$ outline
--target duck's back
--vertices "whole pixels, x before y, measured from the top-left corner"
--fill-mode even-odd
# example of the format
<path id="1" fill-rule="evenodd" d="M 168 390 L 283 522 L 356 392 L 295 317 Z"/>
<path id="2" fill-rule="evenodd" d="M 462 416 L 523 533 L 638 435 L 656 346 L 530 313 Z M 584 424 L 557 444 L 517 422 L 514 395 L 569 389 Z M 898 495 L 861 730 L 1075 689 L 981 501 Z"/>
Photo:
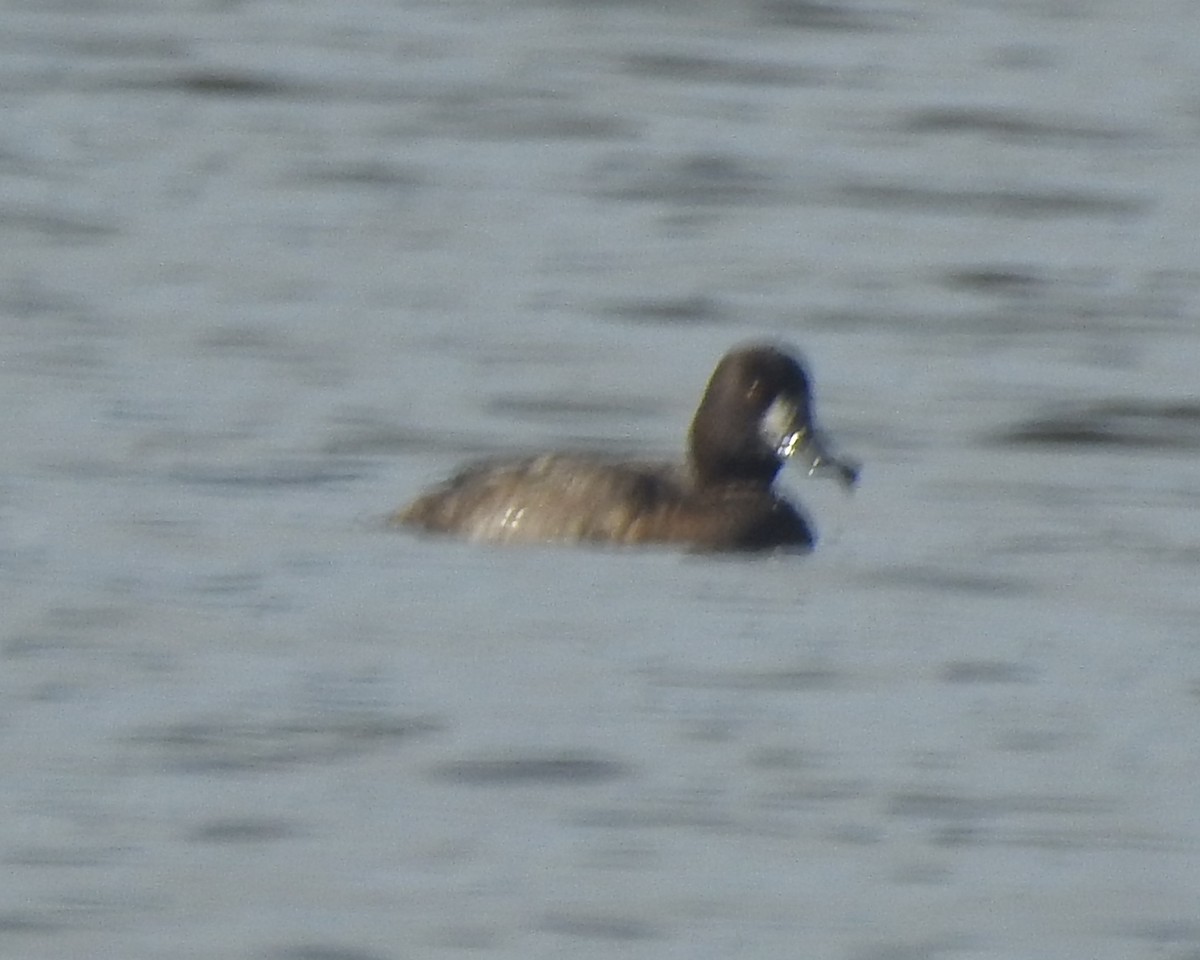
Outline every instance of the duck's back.
<path id="1" fill-rule="evenodd" d="M 553 454 L 521 459 L 482 462 L 469 467 L 392 515 L 389 521 L 433 532 L 451 533 L 477 541 L 505 543 L 530 542 L 682 543 L 700 549 L 762 549 L 784 545 L 807 548 L 813 540 L 808 525 L 792 506 L 766 489 L 727 487 L 716 490 L 696 490 L 682 466 L 666 463 L 647 463 L 569 454 Z"/>

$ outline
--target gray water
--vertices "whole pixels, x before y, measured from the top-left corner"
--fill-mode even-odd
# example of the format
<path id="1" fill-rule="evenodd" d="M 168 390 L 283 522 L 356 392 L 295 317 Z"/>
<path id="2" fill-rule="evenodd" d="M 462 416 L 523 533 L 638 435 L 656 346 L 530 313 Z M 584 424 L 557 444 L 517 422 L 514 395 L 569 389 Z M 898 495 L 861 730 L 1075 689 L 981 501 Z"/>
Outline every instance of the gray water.
<path id="1" fill-rule="evenodd" d="M 1190 2 L 802 2 L 183 2 L 37 3 L 0 8 L 0 380 L 4 463 L 0 478 L 0 956 L 328 960 L 454 957 L 1195 960 L 1200 956 L 1200 466 L 1200 176 L 1200 9 Z M 638 551 L 479 548 L 382 530 L 382 515 L 471 456 L 566 446 L 675 456 L 711 365 L 733 343 L 765 338 L 797 344 L 814 367 L 822 424 L 866 468 L 857 494 L 788 475 L 823 534 L 813 556 L 733 560 Z"/>

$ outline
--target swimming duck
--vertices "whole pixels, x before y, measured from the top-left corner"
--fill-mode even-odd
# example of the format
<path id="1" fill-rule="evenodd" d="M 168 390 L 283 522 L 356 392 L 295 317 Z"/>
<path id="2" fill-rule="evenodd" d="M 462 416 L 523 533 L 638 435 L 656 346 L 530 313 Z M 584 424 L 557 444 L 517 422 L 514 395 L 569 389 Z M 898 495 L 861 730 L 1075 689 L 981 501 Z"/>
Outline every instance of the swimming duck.
<path id="1" fill-rule="evenodd" d="M 859 466 L 833 456 L 813 424 L 811 383 L 800 358 L 774 345 L 748 345 L 727 352 L 713 372 L 690 427 L 685 463 L 632 461 L 592 454 L 550 453 L 513 459 L 492 459 L 470 465 L 388 517 L 391 524 L 483 542 L 532 543 L 672 544 L 699 551 L 750 551 L 783 548 L 809 550 L 816 540 L 803 512 L 775 492 L 772 485 L 785 460 L 798 457 L 811 474 L 831 475 L 849 490 L 858 480 Z"/>

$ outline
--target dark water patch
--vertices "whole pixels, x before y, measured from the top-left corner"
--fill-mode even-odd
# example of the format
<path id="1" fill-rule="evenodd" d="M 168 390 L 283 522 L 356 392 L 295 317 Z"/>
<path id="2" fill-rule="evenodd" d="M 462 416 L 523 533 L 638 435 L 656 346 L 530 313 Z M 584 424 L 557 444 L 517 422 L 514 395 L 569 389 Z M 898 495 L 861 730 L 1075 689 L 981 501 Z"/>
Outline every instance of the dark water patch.
<path id="1" fill-rule="evenodd" d="M 755 20 L 770 27 L 837 32 L 868 32 L 889 31 L 916 24 L 918 18 L 914 14 L 903 11 L 881 9 L 875 5 L 820 2 L 816 0 L 764 0 L 757 5 Z"/>
<path id="2" fill-rule="evenodd" d="M 241 818 L 221 818 L 208 821 L 188 832 L 187 839 L 193 842 L 208 844 L 227 844 L 260 843 L 287 839 L 300 835 L 301 831 L 294 825 L 283 819 L 262 817 L 243 817 Z"/>
<path id="3" fill-rule="evenodd" d="M 855 948 L 845 955 L 846 960 L 935 960 L 947 956 L 948 952 L 963 948 L 965 944 L 945 943 L 931 944 L 877 943 Z"/>
<path id="4" fill-rule="evenodd" d="M 721 689 L 764 692 L 786 692 L 835 689 L 844 686 L 848 681 L 845 673 L 823 665 L 794 665 L 770 669 L 711 671 L 676 669 L 668 671 L 654 670 L 646 679 L 657 687 L 706 690 Z"/>
<path id="5" fill-rule="evenodd" d="M 762 792 L 757 798 L 760 808 L 774 810 L 807 810 L 817 806 L 839 805 L 866 797 L 871 794 L 871 785 L 861 780 L 821 777 L 799 783 L 792 783 L 785 787 Z"/>
<path id="6" fill-rule="evenodd" d="M 478 951 L 498 948 L 502 939 L 501 934 L 493 927 L 483 923 L 473 924 L 468 922 L 448 925 L 444 927 L 432 938 L 431 945 L 442 948 L 463 951 Z"/>
<path id="7" fill-rule="evenodd" d="M 887 806 L 887 814 L 906 819 L 958 820 L 978 820 L 1017 815 L 1055 815 L 1074 817 L 1112 812 L 1114 804 L 1110 799 L 1096 796 L 1064 796 L 1011 794 L 973 797 L 949 792 L 915 790 L 898 792 L 892 795 Z"/>
<path id="8" fill-rule="evenodd" d="M 843 202 L 873 209 L 909 209 L 922 212 L 1004 217 L 1020 219 L 1051 219 L 1069 217 L 1131 218 L 1146 213 L 1150 203 L 1142 198 L 1080 189 L 1032 190 L 945 189 L 898 184 L 856 182 L 844 184 L 835 191 Z"/>
<path id="9" fill-rule="evenodd" d="M 624 70 L 634 76 L 688 83 L 719 83 L 735 85 L 770 86 L 795 86 L 816 84 L 821 78 L 816 71 L 790 66 L 781 66 L 751 61 L 741 61 L 691 54 L 645 52 L 631 55 L 624 59 Z"/>
<path id="10" fill-rule="evenodd" d="M 750 768 L 768 771 L 781 771 L 794 772 L 802 770 L 809 771 L 829 766 L 829 755 L 810 750 L 805 750 L 790 746 L 770 746 L 753 751 L 747 758 L 747 764 Z"/>
<path id="11" fill-rule="evenodd" d="M 707 296 L 698 295 L 679 298 L 654 298 L 619 301 L 606 304 L 600 309 L 605 315 L 633 323 L 657 325 L 690 325 L 724 323 L 730 319 L 729 314 L 718 302 Z"/>
<path id="12" fill-rule="evenodd" d="M 717 807 L 708 797 L 681 797 L 676 799 L 621 807 L 610 807 L 593 809 L 581 812 L 573 817 L 573 822 L 579 826 L 620 830 L 637 829 L 680 828 L 704 830 L 726 830 L 734 824 L 733 818 L 727 810 Z"/>
<path id="13" fill-rule="evenodd" d="M 222 596 L 242 596 L 254 593 L 260 589 L 264 582 L 264 575 L 256 573 L 238 572 L 207 575 L 196 578 L 192 585 L 192 589 L 199 594 Z"/>
<path id="14" fill-rule="evenodd" d="M 96 867 L 114 864 L 126 858 L 130 852 L 128 848 L 111 845 L 105 846 L 80 846 L 73 843 L 68 847 L 57 847 L 41 845 L 18 846 L 12 847 L 5 852 L 2 859 L 4 863 L 13 865 L 39 867 Z"/>
<path id="15" fill-rule="evenodd" d="M 124 606 L 110 605 L 88 605 L 82 606 L 66 605 L 51 608 L 44 614 L 44 620 L 47 627 L 60 630 L 76 630 L 109 629 L 125 627 L 137 619 L 136 611 Z"/>
<path id="16" fill-rule="evenodd" d="M 834 689 L 842 685 L 845 678 L 842 672 L 827 667 L 797 668 L 756 671 L 737 671 L 714 676 L 713 686 L 739 690 L 762 692 L 792 692 Z"/>
<path id="17" fill-rule="evenodd" d="M 980 482 L 974 484 L 969 499 L 961 502 L 977 502 L 980 497 L 1008 498 L 1053 509 L 1066 508 L 1092 503 L 1100 504 L 1104 500 L 1095 490 L 1083 488 L 1069 476 L 1060 480 Z M 1094 545 L 1090 533 L 1085 531 L 1020 531 L 999 538 L 987 548 L 991 554 L 1002 556 L 1050 556 L 1068 554 Z M 945 497 L 952 503 L 953 494 L 949 493 Z"/>
<path id="18" fill-rule="evenodd" d="M 387 955 L 345 946 L 331 945 L 302 944 L 275 948 L 258 954 L 265 960 L 394 960 L 393 955 Z"/>
<path id="19" fill-rule="evenodd" d="M 47 289 L 35 280 L 28 278 L 16 278 L 0 289 L 0 311 L 10 319 L 37 320 L 43 326 L 25 328 L 31 331 L 38 329 L 45 330 L 44 324 L 52 319 L 64 321 L 57 329 L 63 334 L 71 332 L 84 332 L 94 334 L 107 334 L 113 332 L 113 325 L 95 314 L 91 306 L 82 300 L 58 290 Z"/>
<path id="20" fill-rule="evenodd" d="M 637 132 L 636 126 L 617 116 L 593 113 L 574 105 L 562 96 L 538 92 L 489 90 L 485 94 L 459 93 L 443 98 L 422 117 L 422 126 L 461 138 L 492 141 L 535 140 L 611 140 L 632 138 Z"/>
<path id="21" fill-rule="evenodd" d="M 609 781 L 629 775 L 631 769 L 622 762 L 601 756 L 567 752 L 556 754 L 471 759 L 449 762 L 433 768 L 432 774 L 437 779 L 470 786 L 573 785 L 586 785 Z"/>
<path id="22" fill-rule="evenodd" d="M 0 145 L 0 173 L 7 174 L 18 178 L 30 177 L 45 178 L 47 171 L 45 160 L 10 146 Z"/>
<path id="23" fill-rule="evenodd" d="M 968 268 L 948 271 L 942 275 L 942 283 L 950 289 L 963 290 L 983 294 L 995 294 L 999 295 L 1028 294 L 1039 288 L 1044 288 L 1047 283 L 1045 278 L 1027 269 L 1001 266 Z"/>
<path id="24" fill-rule="evenodd" d="M 631 7 L 650 7 L 656 10 L 663 6 L 663 0 L 552 0 L 554 5 L 592 9 Z M 670 6 L 670 0 L 668 0 L 668 6 Z"/>
<path id="25" fill-rule="evenodd" d="M 511 395 L 492 398 L 484 407 L 485 412 L 507 418 L 515 417 L 535 421 L 557 421 L 564 418 L 579 419 L 593 419 L 610 424 L 615 417 L 643 418 L 655 416 L 662 412 L 663 402 L 649 398 L 590 398 L 575 396 L 536 397 L 532 396 Z"/>
<path id="26" fill-rule="evenodd" d="M 538 930 L 560 935 L 592 940 L 604 940 L 624 942 L 658 939 L 663 935 L 658 927 L 640 918 L 610 914 L 590 913 L 571 911 L 552 911 L 543 916 L 536 926 Z"/>
<path id="27" fill-rule="evenodd" d="M 1194 852 L 1191 842 L 1156 834 L 1121 832 L 1101 827 L 1097 828 L 1070 827 L 1061 829 L 1026 829 L 989 825 L 955 825 L 938 828 L 930 834 L 932 845 L 943 847 L 999 847 L 1022 848 L 1043 851 L 1080 851 L 1123 850 L 1159 852 Z"/>
<path id="28" fill-rule="evenodd" d="M 971 824 L 957 823 L 950 825 L 943 825 L 931 833 L 930 838 L 931 844 L 938 847 L 951 848 L 964 848 L 985 845 L 987 838 L 987 831 L 977 825 Z"/>
<path id="29" fill-rule="evenodd" d="M 6 368 L 13 371 L 28 370 L 39 375 L 73 380 L 77 382 L 90 377 L 101 376 L 110 365 L 110 357 L 91 343 L 81 342 L 62 342 L 48 348 L 28 351 L 6 358 Z"/>
<path id="30" fill-rule="evenodd" d="M 194 340 L 196 345 L 202 352 L 219 356 L 251 356 L 262 359 L 291 361 L 308 358 L 312 353 L 286 335 L 275 329 L 245 324 L 224 324 L 208 328 Z"/>
<path id="31" fill-rule="evenodd" d="M 835 844 L 849 846 L 866 847 L 877 846 L 888 839 L 884 830 L 879 827 L 860 823 L 837 823 L 822 827 L 816 832 L 821 839 Z M 902 882 L 919 882 L 915 875 L 907 877 L 901 875 L 896 878 Z M 915 874 L 915 868 L 910 868 Z"/>
<path id="32" fill-rule="evenodd" d="M 888 802 L 886 811 L 888 815 L 905 819 L 970 820 L 980 818 L 992 812 L 987 803 L 978 799 L 945 793 L 921 792 L 895 793 Z"/>
<path id="33" fill-rule="evenodd" d="M 374 160 L 363 160 L 357 162 L 333 163 L 322 165 L 309 165 L 293 172 L 290 178 L 297 182 L 303 183 L 374 187 L 415 192 L 430 185 L 424 172 L 417 169 Z"/>
<path id="34" fill-rule="evenodd" d="M 1142 920 L 1118 927 L 1116 933 L 1159 944 L 1178 943 L 1200 943 L 1200 922 L 1190 917 L 1186 919 L 1154 919 Z M 1200 949 L 1194 956 L 1200 957 Z"/>
<path id="35" fill-rule="evenodd" d="M 68 245 L 80 245 L 104 241 L 120 234 L 121 228 L 118 224 L 85 216 L 78 216 L 68 212 L 12 207 L 0 208 L 0 229 L 9 229 L 37 234 L 47 240 Z"/>
<path id="36" fill-rule="evenodd" d="M 1081 739 L 1080 733 L 1076 730 L 1044 728 L 1040 729 L 1009 729 L 993 736 L 991 743 L 994 749 L 1006 752 L 1028 754 L 1051 753 L 1069 749 L 1078 745 Z"/>
<path id="37" fill-rule="evenodd" d="M 5 638 L 0 648 L 0 659 L 23 659 L 66 654 L 76 658 L 101 649 L 111 654 L 111 644 L 102 638 L 130 629 L 137 619 L 137 615 L 130 609 L 118 606 L 59 606 L 46 611 L 35 625 L 16 630 Z M 132 651 L 128 651 L 128 657 L 131 663 L 139 657 Z"/>
<path id="38" fill-rule="evenodd" d="M 0 936 L 15 935 L 57 934 L 68 928 L 66 924 L 45 914 L 29 911 L 6 911 L 0 913 Z"/>
<path id="39" fill-rule="evenodd" d="M 57 53 L 67 50 L 86 58 L 181 60 L 189 54 L 189 45 L 177 38 L 164 35 L 156 36 L 145 34 L 92 32 L 69 38 L 59 35 L 53 38 L 52 45 Z M 89 25 L 93 31 L 95 26 Z"/>
<path id="40" fill-rule="evenodd" d="M 942 668 L 940 675 L 942 681 L 951 684 L 1025 684 L 1033 682 L 1037 673 L 1025 665 L 1003 661 L 974 660 L 976 661 L 955 661 L 948 663 Z"/>
<path id="41" fill-rule="evenodd" d="M 1002 446 L 1058 446 L 1177 450 L 1192 450 L 1200 448 L 1200 402 L 1122 399 L 1056 411 L 1017 424 L 985 437 L 986 444 Z"/>
<path id="42" fill-rule="evenodd" d="M 283 488 L 324 486 L 356 481 L 364 476 L 364 468 L 358 464 L 296 461 L 262 465 L 250 465 L 240 468 L 196 466 L 171 470 L 167 477 L 173 482 L 204 487 L 223 487 L 254 491 L 269 491 Z"/>
<path id="43" fill-rule="evenodd" d="M 913 111 L 898 124 L 901 131 L 922 134 L 980 134 L 1003 141 L 1026 140 L 1046 141 L 1051 139 L 1096 142 L 1121 142 L 1145 136 L 1133 131 L 1115 130 L 1110 128 L 1081 126 L 1061 120 L 1041 118 L 1018 112 L 998 109 L 959 107 L 935 107 Z"/>
<path id="44" fill-rule="evenodd" d="M 940 569 L 924 566 L 895 567 L 867 572 L 862 576 L 867 583 L 891 587 L 916 588 L 970 595 L 1020 596 L 1036 591 L 1033 585 L 1013 578 L 971 573 L 963 570 Z"/>
<path id="45" fill-rule="evenodd" d="M 1021 71 L 1049 70 L 1061 62 L 1062 50 L 1056 46 L 1017 42 L 998 45 L 991 51 L 985 62 L 1001 70 Z"/>
<path id="46" fill-rule="evenodd" d="M 310 763 L 329 763 L 390 747 L 407 740 L 444 729 L 441 723 L 426 717 L 391 715 L 382 713 L 345 711 L 307 719 L 264 719 L 220 718 L 192 720 L 143 729 L 127 737 L 125 742 L 146 753 L 147 764 L 187 773 L 236 772 L 273 769 Z"/>
<path id="47" fill-rule="evenodd" d="M 594 173 L 595 191 L 600 197 L 623 201 L 660 202 L 691 206 L 762 204 L 779 200 L 783 187 L 775 176 L 740 158 L 721 154 L 692 154 L 673 158 L 627 156 L 603 163 Z"/>
<path id="48" fill-rule="evenodd" d="M 1092 795 L 1002 794 L 987 799 L 997 812 L 1006 815 L 1017 814 L 1060 815 L 1070 817 L 1111 813 L 1118 807 L 1114 800 L 1108 797 Z"/>
<path id="49" fill-rule="evenodd" d="M 228 323 L 207 330 L 195 340 L 196 346 L 202 353 L 219 357 L 281 365 L 287 374 L 306 386 L 325 387 L 346 383 L 346 373 L 339 363 L 335 345 L 328 343 L 307 342 L 276 329 L 244 323 Z M 303 293 L 298 286 L 287 293 L 295 299 L 302 299 Z"/>
<path id="50" fill-rule="evenodd" d="M 232 99 L 313 99 L 320 90 L 309 85 L 295 83 L 265 74 L 231 71 L 208 71 L 200 70 L 115 80 L 108 85 L 122 89 L 138 89 L 165 92 L 179 92 L 197 96 Z"/>

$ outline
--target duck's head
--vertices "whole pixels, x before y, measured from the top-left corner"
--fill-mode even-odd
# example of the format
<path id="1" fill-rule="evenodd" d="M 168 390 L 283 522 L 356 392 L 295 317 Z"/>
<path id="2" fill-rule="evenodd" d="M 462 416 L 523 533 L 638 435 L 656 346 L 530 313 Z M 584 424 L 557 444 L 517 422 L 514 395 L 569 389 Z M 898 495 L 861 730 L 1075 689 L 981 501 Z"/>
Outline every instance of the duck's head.
<path id="1" fill-rule="evenodd" d="M 733 350 L 722 358 L 711 377 L 688 433 L 691 461 L 696 480 L 701 485 L 742 481 L 770 487 L 784 460 L 798 457 L 810 475 L 833 475 L 848 489 L 858 480 L 858 466 L 833 456 L 813 423 L 811 385 L 802 362 L 793 355 L 771 345 L 753 345 Z"/>

